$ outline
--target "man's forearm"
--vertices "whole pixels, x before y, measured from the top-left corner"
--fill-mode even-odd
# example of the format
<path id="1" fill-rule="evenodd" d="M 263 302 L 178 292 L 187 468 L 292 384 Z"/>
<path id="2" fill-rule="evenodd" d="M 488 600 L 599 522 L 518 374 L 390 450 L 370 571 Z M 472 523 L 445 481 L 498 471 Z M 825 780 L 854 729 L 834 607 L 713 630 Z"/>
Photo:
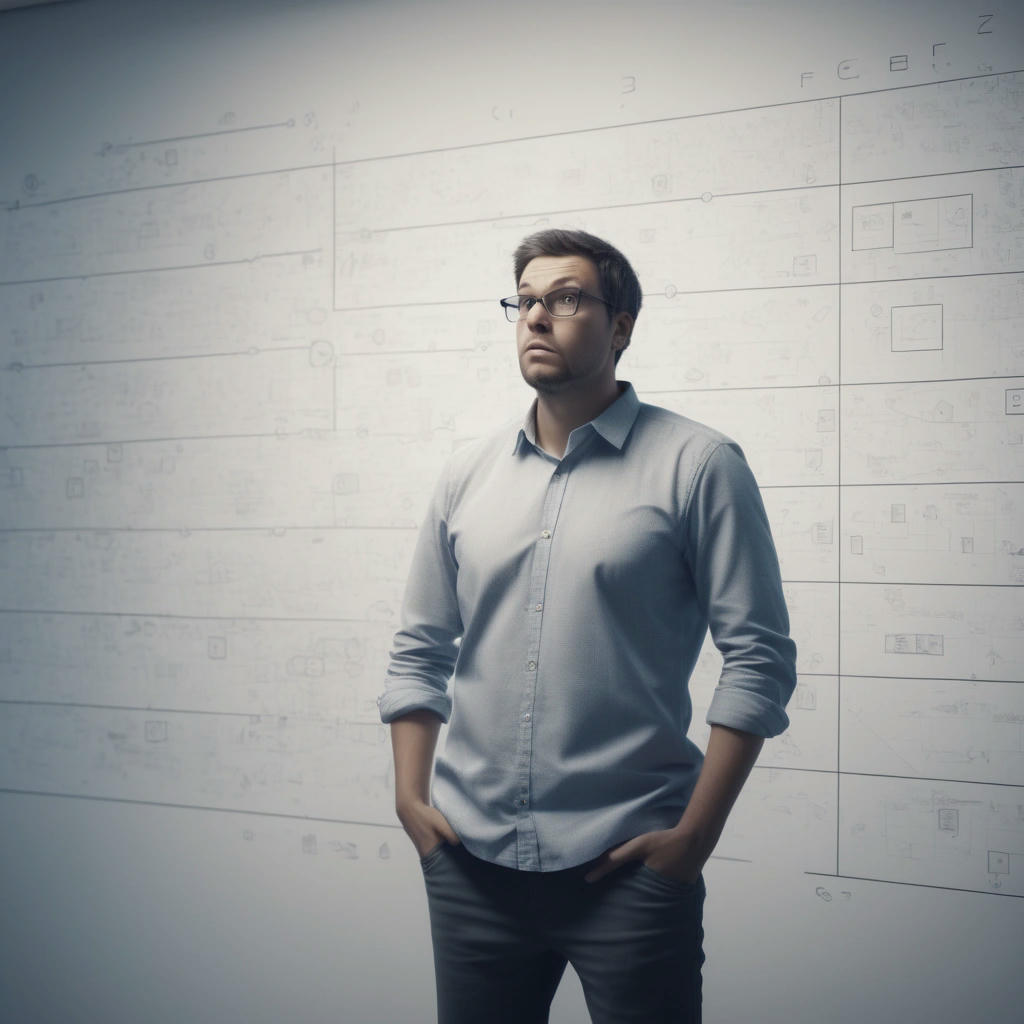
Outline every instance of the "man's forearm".
<path id="1" fill-rule="evenodd" d="M 429 803 L 429 788 L 435 749 L 442 720 L 432 712 L 418 709 L 393 720 L 390 726 L 395 768 L 395 786 L 396 806 L 400 808 L 411 802 Z"/>
<path id="2" fill-rule="evenodd" d="M 703 766 L 690 800 L 675 830 L 681 835 L 687 836 L 706 857 L 710 855 L 721 835 L 730 812 L 763 746 L 764 739 L 753 734 L 719 725 L 713 725 Z"/>

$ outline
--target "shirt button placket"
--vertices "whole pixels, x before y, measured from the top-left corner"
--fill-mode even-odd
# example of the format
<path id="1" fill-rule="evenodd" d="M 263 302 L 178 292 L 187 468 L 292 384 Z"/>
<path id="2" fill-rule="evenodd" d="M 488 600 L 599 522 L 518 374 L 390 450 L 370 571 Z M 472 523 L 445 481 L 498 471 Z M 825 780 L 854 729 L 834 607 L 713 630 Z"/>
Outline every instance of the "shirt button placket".
<path id="1" fill-rule="evenodd" d="M 540 868 L 540 854 L 535 827 L 530 808 L 530 785 L 534 715 L 538 683 L 541 632 L 543 623 L 544 597 L 551 551 L 553 533 L 567 482 L 567 473 L 555 470 L 551 476 L 546 490 L 542 514 L 542 527 L 534 552 L 530 581 L 530 591 L 527 613 L 531 620 L 528 624 L 528 648 L 525 661 L 524 683 L 521 704 L 517 765 L 518 769 L 518 790 L 515 801 L 517 809 L 517 860 L 520 868 Z"/>

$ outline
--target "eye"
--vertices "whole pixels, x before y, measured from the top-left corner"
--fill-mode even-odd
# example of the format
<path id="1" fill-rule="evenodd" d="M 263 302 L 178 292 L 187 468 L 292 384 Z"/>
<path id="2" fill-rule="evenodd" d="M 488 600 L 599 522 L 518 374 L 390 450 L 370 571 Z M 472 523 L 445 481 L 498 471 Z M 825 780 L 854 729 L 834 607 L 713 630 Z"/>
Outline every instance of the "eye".
<path id="1" fill-rule="evenodd" d="M 556 293 L 554 297 L 554 303 L 562 310 L 569 311 L 575 308 L 577 300 L 576 292 L 567 290 Z"/>

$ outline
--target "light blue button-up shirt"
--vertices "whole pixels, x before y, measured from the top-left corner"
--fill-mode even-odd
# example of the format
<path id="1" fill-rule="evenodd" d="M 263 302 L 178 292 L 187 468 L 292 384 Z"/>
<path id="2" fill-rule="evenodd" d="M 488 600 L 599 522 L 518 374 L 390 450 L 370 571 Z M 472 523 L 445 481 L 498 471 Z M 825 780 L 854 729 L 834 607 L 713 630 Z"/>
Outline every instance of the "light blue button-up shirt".
<path id="1" fill-rule="evenodd" d="M 441 475 L 419 535 L 379 710 L 384 723 L 416 709 L 429 709 L 449 723 L 444 751 L 436 759 L 431 798 L 470 852 L 490 862 L 525 870 L 551 871 L 575 866 L 636 835 L 677 825 L 695 784 L 704 756 L 687 735 L 692 713 L 687 683 L 709 627 L 724 664 L 706 720 L 770 738 L 788 727 L 784 708 L 795 686 L 795 659 L 775 548 L 756 482 L 737 444 L 706 426 L 640 400 L 628 382 L 610 408 L 570 434 L 564 457 L 556 459 L 535 443 L 535 402 L 521 428 L 518 423 L 454 452 Z"/>

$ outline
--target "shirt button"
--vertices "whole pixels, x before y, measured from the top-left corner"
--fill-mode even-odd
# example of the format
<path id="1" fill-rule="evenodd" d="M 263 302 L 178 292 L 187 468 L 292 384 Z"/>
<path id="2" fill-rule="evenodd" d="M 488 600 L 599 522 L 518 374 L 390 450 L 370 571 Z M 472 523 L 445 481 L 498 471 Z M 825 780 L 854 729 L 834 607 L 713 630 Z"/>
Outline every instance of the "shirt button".
<path id="1" fill-rule="evenodd" d="M 518 802 L 520 806 L 524 806 L 524 808 L 527 804 L 527 800 L 525 799 L 520 799 Z"/>
<path id="2" fill-rule="evenodd" d="M 529 660 L 528 665 L 527 664 L 528 669 L 532 671 L 536 669 L 536 662 L 531 660 L 530 662 Z"/>
<path id="3" fill-rule="evenodd" d="M 551 537 L 551 531 L 546 529 L 542 531 L 541 538 L 547 539 Z"/>
<path id="4" fill-rule="evenodd" d="M 539 603 L 535 605 L 535 611 L 539 612 L 540 611 L 541 611 L 543 607 L 541 603 Z"/>
<path id="5" fill-rule="evenodd" d="M 531 719 L 531 714 L 529 713 L 524 713 L 522 716 L 522 720 L 525 722 L 529 722 Z"/>

